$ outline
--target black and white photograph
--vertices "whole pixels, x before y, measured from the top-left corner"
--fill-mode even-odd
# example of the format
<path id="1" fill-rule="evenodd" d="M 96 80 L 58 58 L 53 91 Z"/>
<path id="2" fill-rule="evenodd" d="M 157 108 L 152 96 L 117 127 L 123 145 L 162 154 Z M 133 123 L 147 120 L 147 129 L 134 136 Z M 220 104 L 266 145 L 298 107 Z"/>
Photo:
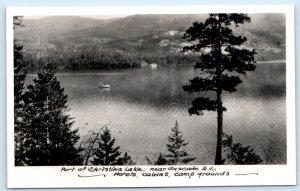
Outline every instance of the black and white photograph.
<path id="1" fill-rule="evenodd" d="M 293 150 L 289 150 L 289 140 L 294 141 L 289 132 L 295 133 L 294 122 L 289 122 L 289 117 L 294 120 L 294 98 L 288 86 L 295 83 L 292 75 L 288 72 L 289 68 L 293 68 L 292 53 L 287 51 L 289 45 L 288 18 L 286 12 L 274 12 L 232 11 L 216 12 L 212 7 L 211 11 L 170 13 L 117 11 L 105 14 L 98 14 L 94 11 L 77 14 L 61 14 L 53 12 L 48 14 L 29 14 L 30 11 L 10 14 L 11 55 L 9 76 L 13 73 L 11 87 L 14 96 L 11 117 L 10 135 L 12 157 L 8 159 L 15 169 L 23 170 L 29 167 L 54 167 L 66 171 L 74 171 L 75 167 L 115 168 L 120 167 L 142 167 L 156 166 L 156 172 L 144 172 L 139 176 L 170 176 L 166 170 L 183 166 L 206 170 L 206 166 L 211 166 L 211 171 L 218 171 L 218 168 L 236 168 L 246 166 L 253 170 L 248 172 L 252 177 L 259 174 L 258 169 L 292 165 L 289 155 L 294 156 Z M 107 176 L 96 171 L 92 174 L 84 177 Z M 220 176 L 222 173 L 210 172 L 212 176 Z M 190 173 L 186 174 L 192 180 L 194 175 Z M 231 172 L 224 171 L 224 176 L 228 176 Z M 206 175 L 198 174 L 195 179 Z M 77 178 L 85 175 L 79 173 Z"/>

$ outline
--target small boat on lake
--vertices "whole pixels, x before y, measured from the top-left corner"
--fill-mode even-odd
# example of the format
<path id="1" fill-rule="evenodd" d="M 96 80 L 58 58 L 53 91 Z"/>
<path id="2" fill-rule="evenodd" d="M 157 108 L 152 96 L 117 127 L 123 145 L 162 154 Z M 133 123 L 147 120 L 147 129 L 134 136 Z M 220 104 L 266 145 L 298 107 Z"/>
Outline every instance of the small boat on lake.
<path id="1" fill-rule="evenodd" d="M 101 83 L 99 83 L 99 88 L 104 89 L 109 89 L 110 87 L 110 85 Z"/>

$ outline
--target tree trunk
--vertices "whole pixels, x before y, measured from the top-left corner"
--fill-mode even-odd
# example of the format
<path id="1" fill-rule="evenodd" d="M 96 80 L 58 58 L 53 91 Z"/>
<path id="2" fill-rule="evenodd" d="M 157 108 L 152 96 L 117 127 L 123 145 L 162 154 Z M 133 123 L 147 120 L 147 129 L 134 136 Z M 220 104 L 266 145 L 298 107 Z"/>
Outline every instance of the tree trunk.
<path id="1" fill-rule="evenodd" d="M 222 100 L 221 95 L 222 91 L 221 88 L 218 88 L 217 93 L 217 115 L 218 113 L 217 119 L 218 123 L 217 138 L 216 154 L 215 163 L 217 165 L 223 164 L 222 155 L 222 145 L 223 127 L 223 115 Z"/>
<path id="2" fill-rule="evenodd" d="M 216 90 L 217 96 L 217 122 L 217 129 L 218 127 L 217 134 L 217 140 L 216 153 L 215 164 L 218 165 L 223 164 L 222 155 L 222 146 L 223 126 L 223 113 L 222 98 L 221 96 L 222 92 L 221 75 L 222 77 L 221 64 L 217 62 L 219 61 L 220 60 L 222 56 L 221 49 L 221 43 L 218 41 L 219 44 L 216 47 L 216 57 L 217 63 L 216 68 L 216 78 L 217 92 Z"/>

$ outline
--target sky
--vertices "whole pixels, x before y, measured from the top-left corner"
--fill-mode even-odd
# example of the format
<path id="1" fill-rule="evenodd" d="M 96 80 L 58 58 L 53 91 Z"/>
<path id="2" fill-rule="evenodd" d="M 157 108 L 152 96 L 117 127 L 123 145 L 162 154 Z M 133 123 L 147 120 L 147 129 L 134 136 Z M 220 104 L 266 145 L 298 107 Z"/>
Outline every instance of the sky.
<path id="1" fill-rule="evenodd" d="M 84 17 L 96 19 L 107 19 L 120 18 L 125 17 L 130 15 L 125 15 L 119 14 L 121 15 L 81 15 L 79 16 Z M 39 19 L 44 18 L 49 16 L 24 16 L 24 19 Z"/>

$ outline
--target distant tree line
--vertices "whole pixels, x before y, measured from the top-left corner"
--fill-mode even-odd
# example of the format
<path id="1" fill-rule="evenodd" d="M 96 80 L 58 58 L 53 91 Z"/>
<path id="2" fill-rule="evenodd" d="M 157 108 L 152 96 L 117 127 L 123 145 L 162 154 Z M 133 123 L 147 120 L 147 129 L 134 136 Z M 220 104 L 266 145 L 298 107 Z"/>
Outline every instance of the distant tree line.
<path id="1" fill-rule="evenodd" d="M 90 46 L 92 47 L 82 47 L 80 48 L 76 47 L 62 48 L 62 47 L 54 49 L 33 51 L 28 51 L 24 53 L 24 58 L 23 62 L 27 67 L 28 71 L 32 72 L 40 70 L 42 63 L 50 63 L 54 69 L 63 70 L 63 69 L 74 70 L 104 69 L 136 68 L 141 67 L 143 62 L 145 62 L 149 64 L 153 63 L 157 63 L 159 65 L 181 65 L 194 64 L 197 58 L 193 55 L 186 55 L 182 53 L 175 53 L 154 51 L 130 53 L 130 52 L 114 49 L 100 49 L 97 47 Z"/>

